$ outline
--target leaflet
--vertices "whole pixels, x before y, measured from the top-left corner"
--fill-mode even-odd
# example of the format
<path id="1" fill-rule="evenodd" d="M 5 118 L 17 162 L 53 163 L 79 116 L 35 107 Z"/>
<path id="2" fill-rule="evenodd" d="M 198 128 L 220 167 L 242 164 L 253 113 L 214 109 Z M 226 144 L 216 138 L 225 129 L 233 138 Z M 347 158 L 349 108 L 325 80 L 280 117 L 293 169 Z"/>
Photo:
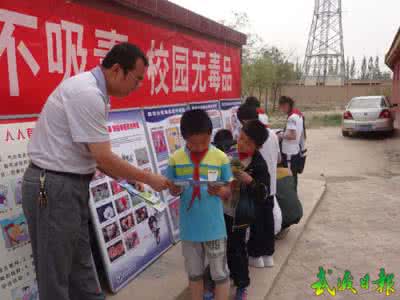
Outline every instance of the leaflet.
<path id="1" fill-rule="evenodd" d="M 118 183 L 121 187 L 125 189 L 130 195 L 134 197 L 138 197 L 159 212 L 163 212 L 167 207 L 165 203 L 161 201 L 161 199 L 152 193 L 148 191 L 141 192 L 137 190 L 134 186 L 124 181 Z"/>

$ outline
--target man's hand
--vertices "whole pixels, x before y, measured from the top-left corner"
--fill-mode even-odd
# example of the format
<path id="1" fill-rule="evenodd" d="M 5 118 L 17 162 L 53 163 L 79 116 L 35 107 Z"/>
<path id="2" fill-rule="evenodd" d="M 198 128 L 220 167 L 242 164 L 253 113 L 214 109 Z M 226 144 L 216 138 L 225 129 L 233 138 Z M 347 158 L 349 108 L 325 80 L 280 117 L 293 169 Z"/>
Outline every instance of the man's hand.
<path id="1" fill-rule="evenodd" d="M 176 197 L 182 194 L 183 190 L 183 188 L 175 185 L 176 184 L 171 184 L 171 186 L 169 188 L 170 194 L 175 197 Z"/>
<path id="2" fill-rule="evenodd" d="M 231 196 L 231 190 L 230 185 L 215 185 L 211 183 L 211 184 L 208 185 L 208 193 L 213 196 L 217 196 L 224 200 L 228 200 Z"/>
<path id="3" fill-rule="evenodd" d="M 145 188 L 144 184 L 140 182 L 135 182 L 135 183 L 134 185 L 136 189 L 140 192 L 144 192 Z"/>
<path id="4" fill-rule="evenodd" d="M 149 180 L 147 184 L 151 186 L 155 191 L 160 192 L 164 190 L 169 189 L 172 184 L 166 177 L 156 174 L 149 174 Z"/>

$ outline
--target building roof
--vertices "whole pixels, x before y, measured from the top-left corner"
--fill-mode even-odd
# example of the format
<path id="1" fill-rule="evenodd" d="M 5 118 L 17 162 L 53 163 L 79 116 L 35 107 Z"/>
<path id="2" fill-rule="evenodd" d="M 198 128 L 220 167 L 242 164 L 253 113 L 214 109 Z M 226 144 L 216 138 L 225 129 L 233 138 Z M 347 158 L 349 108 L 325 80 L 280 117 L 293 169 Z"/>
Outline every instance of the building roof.
<path id="1" fill-rule="evenodd" d="M 395 62 L 400 59 L 400 27 L 392 43 L 391 47 L 389 51 L 386 55 L 385 61 L 388 66 L 393 70 L 394 68 Z"/>
<path id="2" fill-rule="evenodd" d="M 219 40 L 240 46 L 245 45 L 247 39 L 246 35 L 193 12 L 166 0 L 112 0 L 112 1 L 129 8 L 151 16 L 175 25 L 178 25 L 183 27 Z"/>

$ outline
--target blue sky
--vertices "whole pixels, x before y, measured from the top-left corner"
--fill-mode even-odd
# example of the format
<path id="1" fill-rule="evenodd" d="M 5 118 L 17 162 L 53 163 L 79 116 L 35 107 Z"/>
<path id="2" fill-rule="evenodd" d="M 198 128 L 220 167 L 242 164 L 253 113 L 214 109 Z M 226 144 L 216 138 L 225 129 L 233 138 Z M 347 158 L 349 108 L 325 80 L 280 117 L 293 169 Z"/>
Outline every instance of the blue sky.
<path id="1" fill-rule="evenodd" d="M 248 0 L 244 1 L 232 0 L 170 0 L 175 3 L 217 21 L 231 18 L 232 11 L 245 12 L 249 15 L 252 25 L 252 31 L 259 34 L 268 44 L 277 46 L 297 57 L 302 61 L 306 47 L 308 35 L 312 19 L 314 0 Z M 400 0 L 342 0 L 343 10 L 344 41 L 345 47 L 345 56 L 355 56 L 358 63 L 364 55 L 371 56 L 379 55 L 383 66 L 383 59 L 400 25 Z"/>

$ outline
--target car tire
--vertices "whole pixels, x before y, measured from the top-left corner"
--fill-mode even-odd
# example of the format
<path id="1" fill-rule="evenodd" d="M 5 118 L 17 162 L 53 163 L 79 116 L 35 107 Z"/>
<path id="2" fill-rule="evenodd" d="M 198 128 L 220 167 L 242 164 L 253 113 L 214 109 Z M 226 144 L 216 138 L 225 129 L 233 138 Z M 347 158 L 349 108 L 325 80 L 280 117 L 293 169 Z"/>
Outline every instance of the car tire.
<path id="1" fill-rule="evenodd" d="M 345 137 L 349 137 L 350 136 L 349 132 L 342 130 L 342 136 Z"/>
<path id="2" fill-rule="evenodd" d="M 393 129 L 385 133 L 385 137 L 389 138 L 394 136 L 395 130 Z"/>

